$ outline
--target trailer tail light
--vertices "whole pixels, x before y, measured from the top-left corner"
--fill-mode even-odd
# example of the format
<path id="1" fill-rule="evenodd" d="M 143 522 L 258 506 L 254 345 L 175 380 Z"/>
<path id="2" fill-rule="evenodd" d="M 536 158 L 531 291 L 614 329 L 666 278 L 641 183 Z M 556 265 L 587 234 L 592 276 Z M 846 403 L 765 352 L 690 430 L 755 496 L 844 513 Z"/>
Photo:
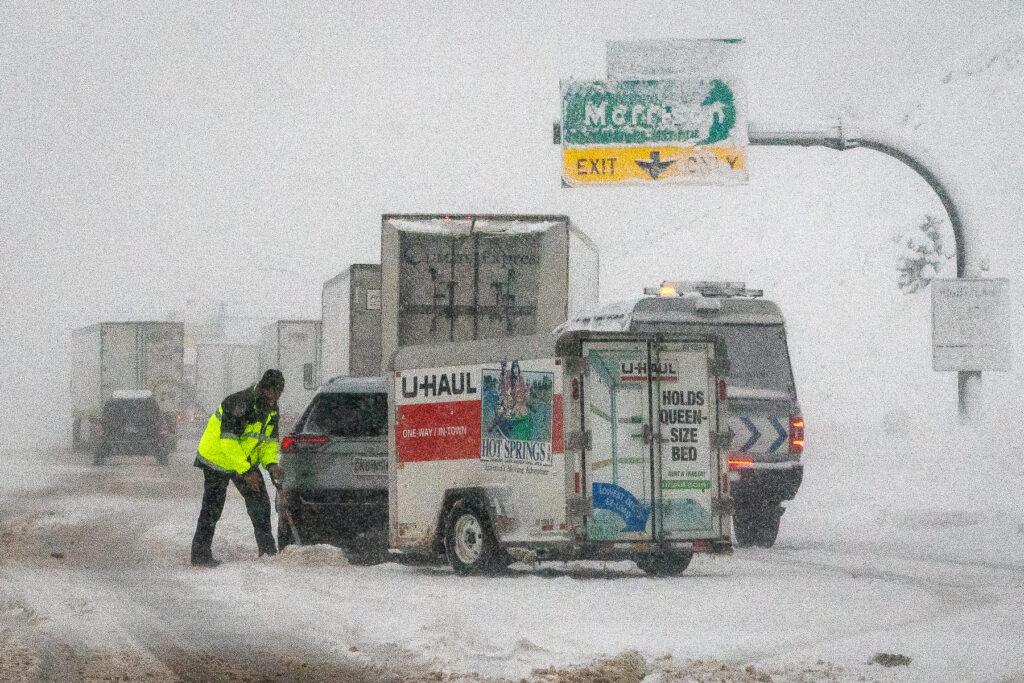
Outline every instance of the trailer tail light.
<path id="1" fill-rule="evenodd" d="M 744 453 L 730 453 L 728 460 L 728 467 L 730 471 L 735 471 L 745 469 L 753 468 L 753 459 L 749 457 Z"/>
<path id="2" fill-rule="evenodd" d="M 727 384 L 725 379 L 718 379 L 718 400 L 723 401 L 727 399 Z"/>
<path id="3" fill-rule="evenodd" d="M 804 447 L 804 421 L 802 417 L 798 416 L 790 416 L 789 425 L 789 454 L 802 454 Z"/>
<path id="4" fill-rule="evenodd" d="M 322 446 L 328 443 L 329 437 L 325 435 L 296 435 L 292 434 L 287 436 L 282 439 L 281 446 L 282 451 L 288 453 L 297 451 L 305 448 Z"/>

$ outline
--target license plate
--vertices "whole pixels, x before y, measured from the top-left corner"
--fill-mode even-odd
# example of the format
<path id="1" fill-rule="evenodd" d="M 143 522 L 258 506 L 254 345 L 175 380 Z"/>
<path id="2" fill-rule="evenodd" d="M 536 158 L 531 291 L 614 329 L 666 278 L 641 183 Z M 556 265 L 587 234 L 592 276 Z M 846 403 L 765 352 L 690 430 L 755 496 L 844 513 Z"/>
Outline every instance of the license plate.
<path id="1" fill-rule="evenodd" d="M 387 458 L 383 457 L 377 458 L 355 457 L 353 461 L 353 471 L 355 475 L 368 476 L 387 474 Z"/>
<path id="2" fill-rule="evenodd" d="M 125 428 L 125 432 L 133 434 L 138 433 L 138 429 L 135 425 L 131 424 L 127 424 Z"/>

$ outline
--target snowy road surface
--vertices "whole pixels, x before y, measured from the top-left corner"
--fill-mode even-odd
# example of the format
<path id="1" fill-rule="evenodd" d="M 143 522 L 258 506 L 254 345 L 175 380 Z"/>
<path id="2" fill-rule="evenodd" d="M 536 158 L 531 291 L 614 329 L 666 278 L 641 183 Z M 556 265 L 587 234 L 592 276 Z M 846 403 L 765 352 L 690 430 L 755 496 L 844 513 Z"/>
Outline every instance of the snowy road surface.
<path id="1" fill-rule="evenodd" d="M 213 550 L 226 563 L 214 570 L 192 570 L 186 559 L 202 486 L 185 449 L 165 468 L 137 459 L 93 469 L 83 455 L 60 451 L 2 450 L 5 479 L 0 486 L 0 680 L 19 680 L 549 680 L 775 680 L 1024 680 L 1024 518 L 1019 503 L 1021 472 L 993 465 L 965 477 L 943 467 L 926 448 L 895 463 L 889 450 L 863 443 L 858 460 L 839 457 L 825 438 L 809 466 L 804 488 L 785 516 L 779 544 L 771 550 L 740 550 L 728 558 L 697 557 L 684 577 L 652 580 L 628 563 L 548 564 L 493 578 L 457 577 L 444 568 L 402 565 L 350 566 L 339 552 L 324 545 L 298 549 L 269 560 L 256 560 L 252 533 L 239 496 L 232 490 Z M 907 655 L 910 665 L 888 668 L 869 662 L 878 652 Z"/>

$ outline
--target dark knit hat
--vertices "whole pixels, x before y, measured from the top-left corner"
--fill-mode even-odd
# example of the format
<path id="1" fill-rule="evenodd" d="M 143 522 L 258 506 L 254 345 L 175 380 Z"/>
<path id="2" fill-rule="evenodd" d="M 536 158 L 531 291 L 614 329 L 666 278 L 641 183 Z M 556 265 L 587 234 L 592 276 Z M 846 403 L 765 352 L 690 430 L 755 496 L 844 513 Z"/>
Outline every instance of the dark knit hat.
<path id="1" fill-rule="evenodd" d="M 258 388 L 271 388 L 283 391 L 285 383 L 284 377 L 281 371 L 276 369 L 267 369 L 258 383 Z"/>

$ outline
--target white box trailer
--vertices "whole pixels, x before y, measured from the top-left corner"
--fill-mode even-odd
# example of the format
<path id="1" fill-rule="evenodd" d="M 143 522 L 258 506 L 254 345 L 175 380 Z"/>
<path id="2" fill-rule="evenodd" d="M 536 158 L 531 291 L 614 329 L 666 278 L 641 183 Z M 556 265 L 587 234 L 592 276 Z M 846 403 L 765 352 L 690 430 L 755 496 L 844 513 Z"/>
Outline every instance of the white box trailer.
<path id="1" fill-rule="evenodd" d="M 287 433 L 297 421 L 312 399 L 320 382 L 320 374 L 322 339 L 322 326 L 320 320 L 280 320 L 264 327 L 259 352 L 259 366 L 257 375 L 261 376 L 265 370 L 272 368 L 279 369 L 285 377 L 285 389 L 279 401 L 280 433 Z"/>
<path id="2" fill-rule="evenodd" d="M 149 390 L 157 401 L 161 413 L 169 418 L 170 424 L 175 424 L 182 412 L 184 391 L 183 381 L 184 365 L 183 359 L 184 325 L 179 322 L 142 321 L 97 323 L 74 331 L 72 337 L 72 374 L 70 387 L 73 413 L 72 440 L 74 448 L 93 447 L 104 405 L 115 391 Z"/>
<path id="3" fill-rule="evenodd" d="M 259 350 L 256 346 L 236 344 L 203 343 L 196 346 L 196 375 L 195 380 L 196 392 L 195 403 L 201 415 L 208 418 L 226 396 L 242 389 L 259 380 Z"/>
<path id="4" fill-rule="evenodd" d="M 595 244 L 564 215 L 487 215 L 387 214 L 382 217 L 381 252 L 382 306 L 382 357 L 385 371 L 391 369 L 393 356 L 399 348 L 411 345 L 500 338 L 545 333 L 597 303 L 599 258 Z"/>
<path id="5" fill-rule="evenodd" d="M 322 356 L 322 379 L 325 383 L 333 378 L 341 376 L 378 376 L 382 373 L 381 360 L 381 268 L 379 264 L 354 264 L 323 285 L 322 300 L 323 345 Z"/>
<path id="6" fill-rule="evenodd" d="M 445 553 L 453 567 L 460 572 L 481 571 L 519 559 L 632 558 L 648 573 L 672 574 L 684 571 L 694 552 L 730 552 L 731 548 L 724 401 L 725 348 L 710 336 L 571 331 L 560 334 L 510 338 L 498 345 L 484 341 L 409 347 L 397 352 L 393 377 L 389 461 L 389 540 L 395 553 Z"/>

